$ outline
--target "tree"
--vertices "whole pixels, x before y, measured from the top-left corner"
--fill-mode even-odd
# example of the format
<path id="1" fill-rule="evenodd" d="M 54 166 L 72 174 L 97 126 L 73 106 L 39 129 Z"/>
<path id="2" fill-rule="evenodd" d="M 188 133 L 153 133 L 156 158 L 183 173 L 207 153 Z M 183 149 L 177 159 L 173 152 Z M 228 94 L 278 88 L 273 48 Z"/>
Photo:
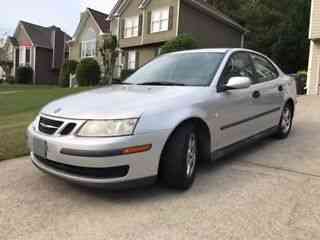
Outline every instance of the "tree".
<path id="1" fill-rule="evenodd" d="M 172 40 L 165 43 L 161 48 L 161 54 L 164 54 L 172 52 L 187 50 L 196 49 L 197 47 L 197 45 L 193 38 L 189 35 L 181 35 Z"/>
<path id="2" fill-rule="evenodd" d="M 59 78 L 59 85 L 62 87 L 68 87 L 70 83 L 70 76 L 72 73 L 72 75 L 76 73 L 76 70 L 79 63 L 77 61 L 73 60 L 67 60 L 63 65 L 60 71 Z"/>
<path id="3" fill-rule="evenodd" d="M 99 50 L 102 57 L 102 59 L 104 70 L 104 81 L 107 85 L 111 85 L 113 80 L 114 71 L 117 57 L 118 55 L 118 44 L 116 36 L 111 36 L 109 37 L 104 39 L 103 42 L 102 46 Z"/>
<path id="4" fill-rule="evenodd" d="M 5 47 L 1 48 L 0 49 L 0 66 L 3 70 L 5 73 L 5 78 L 8 79 L 12 70 L 13 66 L 12 56 L 12 52 L 8 51 L 9 50 Z"/>
<path id="5" fill-rule="evenodd" d="M 278 63 L 285 72 L 296 72 L 299 70 L 307 68 L 309 39 L 308 38 L 308 26 L 310 14 L 310 1 L 306 0 L 219 0 L 213 0 L 214 6 L 247 28 L 250 32 L 246 38 L 246 47 L 255 50 L 259 51 L 269 56 Z"/>

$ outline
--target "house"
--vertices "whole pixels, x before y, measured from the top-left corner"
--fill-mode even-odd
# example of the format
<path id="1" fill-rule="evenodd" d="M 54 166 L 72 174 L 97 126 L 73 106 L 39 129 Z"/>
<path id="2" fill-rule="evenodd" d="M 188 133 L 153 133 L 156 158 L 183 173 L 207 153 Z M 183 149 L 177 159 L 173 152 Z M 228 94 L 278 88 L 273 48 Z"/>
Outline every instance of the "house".
<path id="1" fill-rule="evenodd" d="M 20 21 L 11 40 L 14 41 L 13 62 L 14 63 L 13 72 L 15 72 L 15 69 L 20 66 L 31 66 L 34 72 L 33 77 L 33 84 L 58 84 L 59 71 L 65 60 L 68 55 L 68 49 L 66 42 L 71 39 L 68 35 L 59 28 L 55 26 L 45 27 L 23 21 Z"/>
<path id="2" fill-rule="evenodd" d="M 6 71 L 10 72 L 9 74 L 10 76 L 14 76 L 14 69 L 13 65 L 14 61 L 14 55 L 15 49 L 18 45 L 18 44 L 15 38 L 11 37 L 7 37 L 1 41 L 0 47 L 1 51 L 0 61 L 2 61 L 7 62 L 6 66 L 0 66 L 0 79 L 4 79 L 7 77 L 5 72 L 4 69 L 7 68 Z"/>
<path id="3" fill-rule="evenodd" d="M 307 92 L 308 94 L 313 95 L 319 95 L 320 93 L 320 37 L 320 1 L 318 0 L 312 0 L 311 10 L 310 27 L 309 35 L 310 41 L 310 49 L 308 69 Z"/>
<path id="4" fill-rule="evenodd" d="M 128 0 L 119 0 L 112 10 L 108 19 L 111 21 L 111 32 L 119 37 L 119 44 L 123 52 L 121 59 L 125 69 L 132 70 L 137 69 L 158 55 L 159 55 L 161 46 L 167 41 L 175 38 L 180 35 L 189 34 L 195 39 L 200 48 L 208 48 L 243 47 L 246 32 L 246 29 L 216 9 L 213 5 L 212 0 Z"/>
<path id="5" fill-rule="evenodd" d="M 110 31 L 110 23 L 106 20 L 108 15 L 90 8 L 88 8 L 83 12 L 81 14 L 80 21 L 74 34 L 72 39 L 68 42 L 70 53 L 69 60 L 75 60 L 79 62 L 84 58 L 89 58 L 87 57 L 95 58 L 101 67 L 103 69 L 103 63 L 101 55 L 99 51 L 100 47 L 102 47 L 104 39 L 111 36 Z"/>

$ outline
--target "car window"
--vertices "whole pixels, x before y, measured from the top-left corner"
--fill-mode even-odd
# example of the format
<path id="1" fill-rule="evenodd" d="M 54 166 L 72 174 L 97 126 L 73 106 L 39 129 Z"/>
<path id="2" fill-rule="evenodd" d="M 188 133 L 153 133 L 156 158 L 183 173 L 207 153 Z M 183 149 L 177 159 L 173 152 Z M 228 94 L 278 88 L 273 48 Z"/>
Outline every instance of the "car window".
<path id="1" fill-rule="evenodd" d="M 248 54 L 244 52 L 240 52 L 232 55 L 229 60 L 224 70 L 218 86 L 222 86 L 226 85 L 231 77 L 240 77 L 242 76 L 249 77 L 253 82 L 254 78 L 254 69 L 252 63 Z"/>
<path id="2" fill-rule="evenodd" d="M 255 54 L 251 54 L 251 56 L 255 69 L 255 80 L 260 83 L 263 82 L 271 81 L 277 78 L 279 75 L 278 71 L 275 68 L 268 60 L 261 56 L 259 56 Z"/>

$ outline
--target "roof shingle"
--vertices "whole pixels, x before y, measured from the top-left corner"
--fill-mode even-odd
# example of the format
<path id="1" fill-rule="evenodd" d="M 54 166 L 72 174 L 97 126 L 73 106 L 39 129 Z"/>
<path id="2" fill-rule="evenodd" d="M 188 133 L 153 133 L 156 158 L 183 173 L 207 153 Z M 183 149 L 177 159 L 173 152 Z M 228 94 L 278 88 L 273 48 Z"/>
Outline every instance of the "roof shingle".
<path id="1" fill-rule="evenodd" d="M 103 33 L 106 33 L 110 32 L 110 22 L 106 20 L 108 17 L 108 15 L 104 13 L 98 11 L 90 8 L 88 8 L 88 12 L 89 10 L 91 14 L 99 26 Z"/>
<path id="2" fill-rule="evenodd" d="M 45 48 L 52 49 L 52 44 L 51 35 L 53 30 L 57 29 L 61 30 L 60 29 L 54 26 L 50 27 L 45 27 L 38 25 L 30 23 L 24 21 L 20 21 L 34 45 L 39 46 Z M 71 39 L 71 37 L 67 34 L 65 32 L 66 40 Z"/>

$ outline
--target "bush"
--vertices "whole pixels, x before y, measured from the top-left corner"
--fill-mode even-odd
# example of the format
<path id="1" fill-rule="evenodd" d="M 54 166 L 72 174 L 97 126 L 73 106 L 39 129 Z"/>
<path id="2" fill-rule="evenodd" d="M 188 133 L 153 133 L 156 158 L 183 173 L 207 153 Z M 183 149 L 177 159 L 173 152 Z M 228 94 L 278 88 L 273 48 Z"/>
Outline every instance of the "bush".
<path id="1" fill-rule="evenodd" d="M 297 89 L 297 93 L 300 95 L 302 95 L 306 94 L 307 75 L 307 72 L 305 71 L 301 71 L 297 73 L 295 77 Z"/>
<path id="2" fill-rule="evenodd" d="M 33 81 L 33 69 L 31 67 L 27 66 L 21 66 L 16 69 L 16 76 L 15 82 L 21 84 L 31 84 Z"/>
<path id="3" fill-rule="evenodd" d="M 66 62 L 65 62 L 62 67 L 60 71 L 59 78 L 59 85 L 62 87 L 67 87 L 69 86 L 70 78 L 70 74 L 74 74 L 76 73 L 76 69 L 78 65 L 78 62 L 74 60 L 70 60 Z"/>
<path id="4" fill-rule="evenodd" d="M 12 76 L 10 76 L 6 78 L 6 82 L 10 84 L 12 84 L 16 83 L 15 78 Z"/>
<path id="5" fill-rule="evenodd" d="M 195 41 L 191 36 L 187 35 L 181 35 L 172 40 L 165 43 L 161 48 L 161 54 L 164 54 L 172 52 L 187 50 L 196 49 L 197 47 L 197 45 Z"/>
<path id="6" fill-rule="evenodd" d="M 123 70 L 122 69 L 121 74 L 120 80 L 121 79 L 120 81 L 124 81 L 125 80 L 135 72 L 135 70 Z"/>
<path id="7" fill-rule="evenodd" d="M 93 86 L 98 84 L 100 80 L 101 74 L 100 66 L 99 65 L 95 59 L 89 58 L 87 58 L 82 60 L 79 64 L 76 69 L 76 77 L 79 84 L 79 86 Z"/>

